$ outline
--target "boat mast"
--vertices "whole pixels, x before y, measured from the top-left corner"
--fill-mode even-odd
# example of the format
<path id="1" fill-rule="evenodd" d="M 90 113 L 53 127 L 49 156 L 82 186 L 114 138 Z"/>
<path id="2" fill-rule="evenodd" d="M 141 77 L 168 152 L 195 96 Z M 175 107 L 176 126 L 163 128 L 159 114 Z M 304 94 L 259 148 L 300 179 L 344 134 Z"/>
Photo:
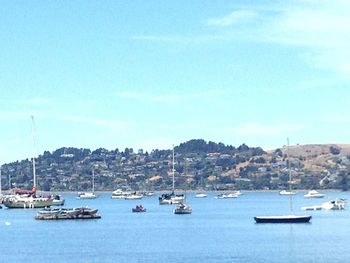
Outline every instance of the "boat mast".
<path id="1" fill-rule="evenodd" d="M 94 168 L 92 171 L 92 191 L 94 194 Z"/>
<path id="2" fill-rule="evenodd" d="M 287 138 L 287 159 L 288 165 L 289 181 L 289 189 L 290 195 L 289 193 L 290 201 L 289 199 L 290 207 L 290 212 L 293 212 L 292 197 L 291 190 L 292 192 L 291 185 L 292 181 L 291 180 L 291 171 L 290 167 L 289 152 L 289 138 Z"/>
<path id="3" fill-rule="evenodd" d="M 33 168 L 33 188 L 36 188 L 36 177 L 35 160 L 35 135 L 34 118 L 35 117 L 31 116 L 32 122 L 32 132 L 33 148 L 32 164 Z"/>
<path id="4" fill-rule="evenodd" d="M 174 146 L 173 144 L 173 148 L 172 163 L 172 190 L 174 194 L 174 175 L 175 171 L 174 164 Z"/>

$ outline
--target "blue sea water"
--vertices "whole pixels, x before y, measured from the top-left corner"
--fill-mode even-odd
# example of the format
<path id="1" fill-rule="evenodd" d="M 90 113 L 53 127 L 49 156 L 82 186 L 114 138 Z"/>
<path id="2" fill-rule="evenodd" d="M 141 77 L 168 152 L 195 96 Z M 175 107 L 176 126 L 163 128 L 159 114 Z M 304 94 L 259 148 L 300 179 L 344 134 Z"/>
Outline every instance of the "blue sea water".
<path id="1" fill-rule="evenodd" d="M 62 194 L 66 201 L 66 207 L 90 206 L 98 209 L 103 219 L 89 220 L 42 221 L 33 219 L 37 210 L 9 209 L 0 209 L 0 262 L 79 262 L 83 263 L 102 262 L 247 262 L 333 262 L 350 262 L 350 234 L 350 210 L 338 211 L 301 211 L 301 206 L 317 205 L 333 198 L 349 198 L 350 194 L 346 192 L 326 192 L 326 197 L 322 199 L 305 199 L 302 192 L 293 197 L 294 214 L 312 214 L 312 219 L 310 224 L 255 224 L 253 217 L 259 215 L 276 215 L 289 214 L 289 197 L 279 195 L 275 192 L 248 192 L 235 199 L 215 199 L 216 193 L 209 193 L 207 198 L 194 198 L 194 194 L 188 194 L 187 202 L 193 207 L 193 213 L 189 215 L 176 215 L 172 213 L 173 206 L 158 205 L 158 196 L 146 197 L 141 200 L 118 200 L 110 198 L 111 193 L 104 193 L 94 200 L 77 200 L 74 194 Z M 130 209 L 137 204 L 143 204 L 147 209 L 147 213 L 132 213 Z"/>

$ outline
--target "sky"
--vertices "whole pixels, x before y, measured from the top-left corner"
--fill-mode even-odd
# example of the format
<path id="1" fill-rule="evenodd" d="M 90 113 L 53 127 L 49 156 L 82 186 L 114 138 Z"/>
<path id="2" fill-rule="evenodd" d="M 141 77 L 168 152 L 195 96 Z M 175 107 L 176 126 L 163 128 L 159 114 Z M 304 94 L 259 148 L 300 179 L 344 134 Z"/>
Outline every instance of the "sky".
<path id="1" fill-rule="evenodd" d="M 89 148 L 93 150 L 102 147 L 109 150 L 131 148 L 138 150 L 166 149 L 192 139 L 220 142 L 238 147 L 242 143 L 267 150 L 283 146 L 289 136 L 291 144 L 350 143 L 350 15 L 350 1 L 299 0 L 281 1 L 247 0 L 181 0 L 175 1 L 153 0 L 118 1 L 96 0 L 25 1 L 3 0 L 0 9 L 0 164 L 16 161 L 63 147 Z M 31 116 L 35 116 L 33 133 Z"/>

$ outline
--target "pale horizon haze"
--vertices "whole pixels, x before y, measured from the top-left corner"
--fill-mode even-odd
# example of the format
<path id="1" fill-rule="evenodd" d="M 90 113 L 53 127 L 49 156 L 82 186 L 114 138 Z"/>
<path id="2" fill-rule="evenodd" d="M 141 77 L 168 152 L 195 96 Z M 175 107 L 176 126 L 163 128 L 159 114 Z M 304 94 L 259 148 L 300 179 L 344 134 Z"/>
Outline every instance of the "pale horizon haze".
<path id="1" fill-rule="evenodd" d="M 190 0 L 168 1 L 155 0 L 145 1 L 78 1 L 5 1 L 0 2 L 0 103 L 1 138 L 0 164 L 17 161 L 63 147 L 89 148 L 93 150 L 102 147 L 109 150 L 131 148 L 138 150 L 166 149 L 192 139 L 220 142 L 237 147 L 244 143 L 251 147 L 261 147 L 266 150 L 282 147 L 289 136 L 291 144 L 350 143 L 350 1 L 304 0 L 276 1 L 238 0 L 198 1 Z M 35 148 L 32 142 L 31 115 L 35 120 Z"/>

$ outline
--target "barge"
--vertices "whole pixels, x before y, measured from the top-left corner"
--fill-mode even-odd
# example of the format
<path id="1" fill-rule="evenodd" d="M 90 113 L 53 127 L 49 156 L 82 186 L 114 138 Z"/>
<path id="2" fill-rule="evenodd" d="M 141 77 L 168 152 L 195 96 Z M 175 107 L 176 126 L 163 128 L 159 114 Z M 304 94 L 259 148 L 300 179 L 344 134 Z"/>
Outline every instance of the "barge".
<path id="1" fill-rule="evenodd" d="M 87 207 L 81 207 L 79 208 L 55 208 L 57 209 L 47 208 L 41 210 L 36 214 L 35 219 L 40 220 L 58 220 L 71 219 L 69 220 L 78 219 L 99 219 L 102 217 L 96 212 L 99 210 Z"/>

